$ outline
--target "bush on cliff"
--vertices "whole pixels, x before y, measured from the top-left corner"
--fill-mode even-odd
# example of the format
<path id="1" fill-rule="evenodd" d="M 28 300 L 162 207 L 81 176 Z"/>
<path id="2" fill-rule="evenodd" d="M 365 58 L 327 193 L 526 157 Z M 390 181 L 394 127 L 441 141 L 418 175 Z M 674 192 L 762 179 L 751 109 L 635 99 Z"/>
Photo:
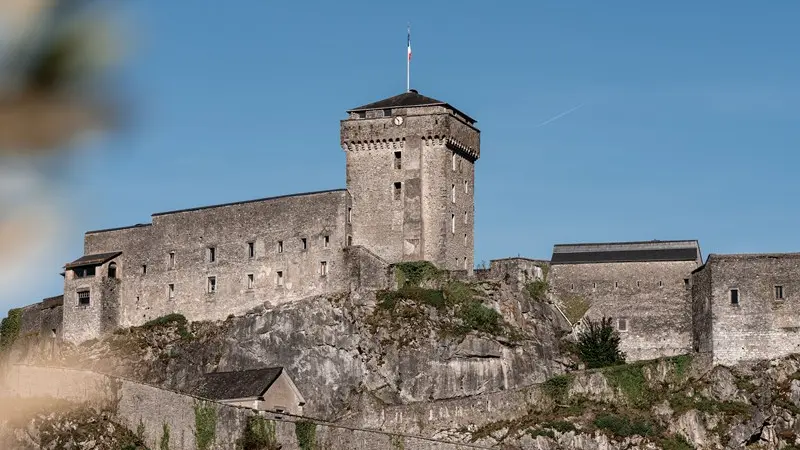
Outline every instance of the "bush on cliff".
<path id="1" fill-rule="evenodd" d="M 580 359 L 586 364 L 588 368 L 598 368 L 625 363 L 625 354 L 619 350 L 620 338 L 618 332 L 612 327 L 612 319 L 604 317 L 598 323 L 589 319 L 586 320 L 586 328 L 579 334 L 577 347 Z"/>

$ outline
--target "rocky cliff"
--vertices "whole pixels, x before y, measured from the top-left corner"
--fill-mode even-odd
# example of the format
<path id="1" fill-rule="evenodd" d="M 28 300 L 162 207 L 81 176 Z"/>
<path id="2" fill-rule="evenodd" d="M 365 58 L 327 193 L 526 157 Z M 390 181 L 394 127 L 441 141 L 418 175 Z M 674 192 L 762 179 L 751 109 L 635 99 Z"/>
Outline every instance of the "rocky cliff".
<path id="1" fill-rule="evenodd" d="M 550 304 L 533 299 L 519 284 L 500 280 L 465 283 L 449 280 L 427 283 L 418 282 L 395 291 L 356 293 L 311 298 L 274 308 L 260 307 L 241 317 L 231 317 L 224 321 L 187 323 L 179 316 L 166 317 L 144 326 L 118 332 L 100 341 L 90 341 L 76 347 L 64 345 L 53 355 L 39 353 L 35 335 L 21 340 L 13 356 L 14 361 L 54 363 L 115 374 L 177 390 L 191 391 L 202 372 L 285 366 L 307 401 L 305 414 L 332 420 L 352 412 L 351 407 L 365 395 L 390 405 L 470 396 L 537 383 L 565 370 L 558 344 L 565 323 Z"/>

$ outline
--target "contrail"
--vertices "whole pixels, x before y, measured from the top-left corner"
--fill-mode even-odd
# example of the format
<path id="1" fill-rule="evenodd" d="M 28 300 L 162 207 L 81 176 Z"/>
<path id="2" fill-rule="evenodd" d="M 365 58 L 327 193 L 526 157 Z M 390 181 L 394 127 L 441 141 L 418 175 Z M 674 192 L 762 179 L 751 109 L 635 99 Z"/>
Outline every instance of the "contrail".
<path id="1" fill-rule="evenodd" d="M 538 128 L 548 124 L 557 120 L 579 109 L 585 105 L 585 103 L 582 103 L 578 105 L 553 117 L 545 121 L 540 123 L 533 128 Z"/>

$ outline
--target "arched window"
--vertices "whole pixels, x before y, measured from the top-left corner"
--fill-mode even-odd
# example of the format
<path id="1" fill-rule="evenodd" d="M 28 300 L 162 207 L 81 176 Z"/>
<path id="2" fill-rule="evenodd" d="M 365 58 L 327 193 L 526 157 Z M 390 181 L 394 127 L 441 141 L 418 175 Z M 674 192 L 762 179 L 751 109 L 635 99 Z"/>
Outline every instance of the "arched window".
<path id="1" fill-rule="evenodd" d="M 108 277 L 111 278 L 116 278 L 117 274 L 117 267 L 115 262 L 111 262 L 108 267 Z"/>

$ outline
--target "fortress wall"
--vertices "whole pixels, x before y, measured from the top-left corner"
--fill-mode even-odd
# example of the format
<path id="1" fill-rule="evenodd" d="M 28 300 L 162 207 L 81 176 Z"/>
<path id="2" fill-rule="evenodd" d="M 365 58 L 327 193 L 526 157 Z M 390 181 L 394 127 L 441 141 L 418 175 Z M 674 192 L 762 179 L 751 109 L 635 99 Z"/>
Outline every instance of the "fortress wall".
<path id="1" fill-rule="evenodd" d="M 729 365 L 741 360 L 768 359 L 800 352 L 800 267 L 800 254 L 780 254 L 776 255 L 711 255 L 704 270 L 710 271 L 711 285 L 711 307 L 713 318 L 712 340 L 715 364 Z M 739 305 L 731 304 L 730 289 L 739 289 Z M 776 299 L 775 285 L 783 286 L 783 299 Z"/>
<path id="2" fill-rule="evenodd" d="M 111 411 L 116 421 L 134 432 L 142 425 L 144 439 L 149 448 L 160 448 L 164 424 L 168 425 L 170 432 L 169 448 L 173 450 L 194 450 L 196 446 L 196 408 L 212 408 L 216 419 L 213 450 L 227 450 L 235 447 L 236 441 L 242 437 L 248 418 L 258 413 L 251 409 L 223 404 L 127 380 L 87 371 L 61 368 L 16 365 L 9 368 L 2 379 L 0 394 L 4 401 L 13 402 L 14 397 L 31 398 L 57 398 L 79 403 L 85 402 L 96 408 Z M 421 437 L 389 433 L 352 426 L 331 424 L 297 416 L 278 415 L 268 413 L 260 413 L 274 425 L 276 440 L 286 450 L 300 450 L 295 422 L 305 420 L 314 422 L 317 448 L 380 450 L 391 448 L 403 448 L 407 450 L 449 450 L 481 448 L 466 444 L 454 444 Z"/>
<path id="3" fill-rule="evenodd" d="M 118 314 L 120 326 L 134 326 L 171 312 L 180 312 L 190 320 L 223 320 L 230 314 L 240 314 L 264 302 L 276 304 L 322 293 L 344 290 L 347 284 L 343 253 L 347 236 L 346 215 L 349 198 L 345 190 L 327 192 L 298 195 L 153 215 L 153 225 L 87 233 L 85 239 L 85 254 L 122 251 L 118 261 L 118 276 L 121 280 L 118 292 L 120 303 Z M 216 276 L 216 293 L 208 293 L 208 279 Z M 208 262 L 208 247 L 215 247 L 216 261 Z M 255 256 L 249 257 L 248 242 L 254 242 Z M 169 266 L 169 252 L 175 252 L 174 267 Z M 328 275 L 322 277 L 321 264 L 326 261 Z M 252 289 L 248 288 L 248 273 L 255 277 Z M 168 284 L 174 284 L 174 298 L 169 298 Z M 91 323 L 86 326 L 93 334 L 99 325 Z M 278 271 L 282 272 L 282 285 L 278 284 Z M 278 251 L 279 240 L 283 242 L 283 252 Z M 307 249 L 302 249 L 302 238 L 306 240 Z"/>
<path id="4" fill-rule="evenodd" d="M 712 335 L 713 318 L 712 315 L 712 280 L 710 271 L 708 266 L 704 265 L 692 274 L 691 282 L 692 304 L 693 344 L 693 351 L 704 354 L 711 355 L 713 350 Z"/>
<path id="5" fill-rule="evenodd" d="M 585 316 L 595 320 L 605 316 L 614 318 L 614 325 L 618 326 L 618 319 L 627 319 L 627 331 L 620 331 L 622 351 L 626 352 L 628 361 L 648 359 L 690 353 L 692 346 L 691 292 L 685 281 L 698 264 L 693 261 L 676 261 L 672 262 L 628 262 L 577 264 L 555 264 L 551 266 L 549 278 L 553 292 L 563 310 L 569 309 L 569 305 L 587 302 L 590 306 Z"/>

